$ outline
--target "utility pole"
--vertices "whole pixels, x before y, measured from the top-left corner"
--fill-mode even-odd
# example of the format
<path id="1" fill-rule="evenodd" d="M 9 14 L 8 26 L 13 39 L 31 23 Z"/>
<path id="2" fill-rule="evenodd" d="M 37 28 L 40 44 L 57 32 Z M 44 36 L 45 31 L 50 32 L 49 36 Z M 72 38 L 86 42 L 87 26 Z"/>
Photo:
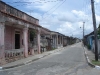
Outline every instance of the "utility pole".
<path id="1" fill-rule="evenodd" d="M 94 4 L 94 0 L 91 0 L 91 5 L 92 13 L 93 25 L 94 29 L 94 33 L 95 45 L 95 60 L 98 61 L 98 47 L 97 34 L 96 22 L 95 13 Z"/>
<path id="2" fill-rule="evenodd" d="M 84 45 L 84 26 L 85 22 L 83 22 L 83 47 Z"/>

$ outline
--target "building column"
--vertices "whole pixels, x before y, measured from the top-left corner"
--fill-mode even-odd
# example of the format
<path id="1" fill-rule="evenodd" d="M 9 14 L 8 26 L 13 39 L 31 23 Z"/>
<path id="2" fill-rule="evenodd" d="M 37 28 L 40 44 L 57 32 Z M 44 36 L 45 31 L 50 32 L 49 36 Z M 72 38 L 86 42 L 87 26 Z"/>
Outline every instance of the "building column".
<path id="1" fill-rule="evenodd" d="M 41 53 L 40 50 L 40 28 L 38 28 L 37 38 L 38 50 L 39 55 Z"/>
<path id="2" fill-rule="evenodd" d="M 52 41 L 52 48 L 54 48 L 54 40 L 53 35 L 51 35 Z"/>
<path id="3" fill-rule="evenodd" d="M 55 48 L 56 44 L 55 40 L 55 36 L 53 34 L 53 46 L 54 44 L 53 48 Z"/>
<path id="4" fill-rule="evenodd" d="M 68 41 L 66 36 L 66 47 L 68 45 Z"/>
<path id="5" fill-rule="evenodd" d="M 56 36 L 56 48 L 58 48 L 58 33 Z"/>
<path id="6" fill-rule="evenodd" d="M 55 40 L 55 36 L 53 34 L 53 48 L 55 48 L 56 44 Z"/>
<path id="7" fill-rule="evenodd" d="M 23 36 L 24 48 L 24 56 L 27 57 L 28 57 L 28 28 L 24 28 L 23 31 Z"/>
<path id="8" fill-rule="evenodd" d="M 62 36 L 60 34 L 60 48 L 62 45 Z"/>
<path id="9" fill-rule="evenodd" d="M 56 44 L 55 43 L 55 36 L 53 36 L 53 47 L 54 49 Z"/>
<path id="10" fill-rule="evenodd" d="M 5 33 L 4 35 L 5 28 L 5 24 L 4 23 L 0 23 L 0 64 L 4 64 L 5 60 L 5 51 L 4 53 L 5 47 L 4 40 L 5 36 L 4 38 Z"/>
<path id="11" fill-rule="evenodd" d="M 62 48 L 63 46 L 63 35 L 62 37 Z"/>
<path id="12" fill-rule="evenodd" d="M 53 48 L 54 41 L 53 43 L 54 39 L 53 41 L 53 35 L 50 35 L 52 40 L 51 43 L 52 50 L 54 47 Z"/>
<path id="13" fill-rule="evenodd" d="M 54 36 L 54 48 L 58 48 L 56 46 L 57 42 L 56 44 L 57 39 L 56 41 L 56 36 Z"/>

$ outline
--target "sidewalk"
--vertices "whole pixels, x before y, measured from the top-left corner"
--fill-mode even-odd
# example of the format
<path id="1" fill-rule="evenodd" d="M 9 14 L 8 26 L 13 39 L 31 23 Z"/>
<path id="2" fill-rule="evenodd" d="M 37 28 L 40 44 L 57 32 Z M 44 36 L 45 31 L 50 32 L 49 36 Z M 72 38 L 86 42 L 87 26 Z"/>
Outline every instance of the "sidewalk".
<path id="1" fill-rule="evenodd" d="M 61 47 L 63 48 L 56 49 L 51 51 L 45 52 L 41 54 L 39 54 L 29 57 L 19 60 L 6 64 L 1 66 L 0 69 L 2 70 L 3 69 L 7 69 L 16 67 L 20 66 L 25 65 L 39 59 L 49 55 L 53 53 L 57 52 L 64 49 L 65 48 L 67 47 Z"/>
<path id="2" fill-rule="evenodd" d="M 93 59 L 94 61 L 95 59 L 95 54 L 90 50 L 89 50 L 85 47 L 84 46 L 84 51 L 86 59 L 88 63 L 91 67 L 96 67 L 94 68 L 99 67 L 100 69 L 100 66 L 95 65 L 91 63 Z M 98 59 L 99 60 L 100 62 L 100 59 Z"/>
<path id="3" fill-rule="evenodd" d="M 85 50 L 87 54 L 88 58 L 89 56 L 90 61 L 95 60 L 95 55 L 92 51 L 87 49 L 86 47 Z"/>

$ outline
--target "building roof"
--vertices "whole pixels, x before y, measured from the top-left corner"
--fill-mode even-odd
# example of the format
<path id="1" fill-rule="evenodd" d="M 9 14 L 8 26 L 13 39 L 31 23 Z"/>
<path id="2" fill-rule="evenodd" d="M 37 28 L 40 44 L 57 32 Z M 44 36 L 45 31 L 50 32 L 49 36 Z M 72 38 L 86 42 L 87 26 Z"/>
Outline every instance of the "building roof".
<path id="1" fill-rule="evenodd" d="M 13 7 L 9 5 L 2 1 L 0 1 L 0 12 L 4 14 L 15 18 L 26 22 L 30 23 L 34 25 L 36 25 L 40 27 L 39 24 L 36 23 L 40 21 L 39 20 L 29 15 L 24 12 Z"/>

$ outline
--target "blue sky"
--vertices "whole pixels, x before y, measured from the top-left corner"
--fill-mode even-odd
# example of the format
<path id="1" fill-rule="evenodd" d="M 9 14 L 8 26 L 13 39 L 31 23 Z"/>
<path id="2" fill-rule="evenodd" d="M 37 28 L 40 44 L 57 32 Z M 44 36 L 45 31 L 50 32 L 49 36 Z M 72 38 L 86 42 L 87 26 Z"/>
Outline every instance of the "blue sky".
<path id="1" fill-rule="evenodd" d="M 1 0 L 12 6 L 27 13 L 28 14 L 38 19 L 39 19 L 39 21 L 40 25 L 53 31 L 57 31 L 68 36 L 72 36 L 80 38 L 82 38 L 82 32 L 83 20 L 85 23 L 85 35 L 91 32 L 92 31 L 93 31 L 92 19 L 91 12 L 91 0 Z M 99 3 L 100 5 L 100 0 L 95 0 L 95 10 L 96 14 L 97 28 L 100 21 L 100 12 L 99 7 L 100 7 Z"/>

